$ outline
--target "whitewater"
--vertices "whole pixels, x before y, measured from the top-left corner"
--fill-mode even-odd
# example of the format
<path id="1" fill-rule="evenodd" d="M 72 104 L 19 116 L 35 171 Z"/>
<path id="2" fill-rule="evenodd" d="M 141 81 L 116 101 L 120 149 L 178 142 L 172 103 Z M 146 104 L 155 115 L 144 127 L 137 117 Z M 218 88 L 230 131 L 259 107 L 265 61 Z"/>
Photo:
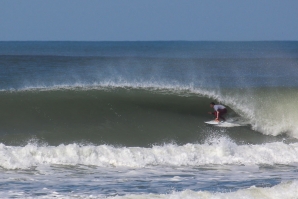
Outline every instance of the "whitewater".
<path id="1" fill-rule="evenodd" d="M 296 199 L 298 194 L 297 170 L 298 166 L 298 126 L 297 121 L 298 77 L 298 42 L 176 42 L 0 42 L 0 162 L 0 198 L 188 198 L 283 198 Z M 228 109 L 227 120 L 239 125 L 232 128 L 217 127 L 203 123 L 214 118 L 206 113 L 211 111 L 209 105 L 211 101 L 225 105 Z"/>
<path id="2" fill-rule="evenodd" d="M 237 145 L 226 138 L 220 137 L 208 141 L 204 144 L 187 144 L 182 146 L 178 146 L 173 144 L 169 144 L 162 146 L 154 146 L 150 148 L 132 147 L 115 147 L 106 145 L 94 146 L 81 146 L 77 144 L 64 145 L 60 145 L 56 147 L 50 146 L 43 147 L 30 144 L 23 147 L 16 147 L 0 145 L 1 157 L 1 167 L 8 169 L 26 169 L 39 166 L 48 165 L 83 165 L 105 167 L 118 167 L 141 168 L 151 166 L 164 166 L 169 167 L 190 166 L 192 167 L 206 165 L 273 165 L 277 164 L 284 165 L 297 165 L 298 161 L 298 143 L 286 144 L 281 142 L 269 143 L 261 145 Z"/>

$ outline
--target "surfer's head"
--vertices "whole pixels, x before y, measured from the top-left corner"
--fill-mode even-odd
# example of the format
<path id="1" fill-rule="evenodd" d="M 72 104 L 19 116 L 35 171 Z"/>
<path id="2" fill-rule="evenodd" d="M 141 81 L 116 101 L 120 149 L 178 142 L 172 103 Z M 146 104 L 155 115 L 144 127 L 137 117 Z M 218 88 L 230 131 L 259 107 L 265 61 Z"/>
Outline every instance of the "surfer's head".
<path id="1" fill-rule="evenodd" d="M 214 102 L 211 102 L 210 105 L 211 108 L 213 108 L 215 104 Z"/>

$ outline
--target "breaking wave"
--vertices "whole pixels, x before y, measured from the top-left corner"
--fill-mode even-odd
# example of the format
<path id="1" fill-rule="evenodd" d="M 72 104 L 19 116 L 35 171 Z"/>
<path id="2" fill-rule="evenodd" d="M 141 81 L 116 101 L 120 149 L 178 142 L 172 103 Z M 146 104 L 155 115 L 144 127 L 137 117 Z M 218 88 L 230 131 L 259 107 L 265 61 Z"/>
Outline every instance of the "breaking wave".
<path id="1" fill-rule="evenodd" d="M 276 164 L 293 165 L 298 165 L 298 143 L 287 144 L 280 142 L 257 145 L 238 145 L 226 138 L 222 138 L 216 139 L 214 138 L 203 144 L 188 144 L 180 146 L 172 144 L 167 144 L 163 146 L 152 146 L 151 148 L 135 147 L 117 147 L 105 145 L 93 146 L 94 145 L 81 146 L 77 144 L 62 145 L 56 146 L 38 146 L 33 144 L 29 144 L 23 147 L 6 146 L 2 144 L 0 146 L 0 166 L 6 169 L 23 169 L 45 165 L 53 165 L 57 164 L 66 165 L 86 165 L 104 167 L 125 167 L 138 168 L 156 166 L 167 166 L 171 167 L 188 166 L 215 165 L 224 165 L 228 164 L 237 165 L 260 165 L 265 164 L 272 165 Z"/>

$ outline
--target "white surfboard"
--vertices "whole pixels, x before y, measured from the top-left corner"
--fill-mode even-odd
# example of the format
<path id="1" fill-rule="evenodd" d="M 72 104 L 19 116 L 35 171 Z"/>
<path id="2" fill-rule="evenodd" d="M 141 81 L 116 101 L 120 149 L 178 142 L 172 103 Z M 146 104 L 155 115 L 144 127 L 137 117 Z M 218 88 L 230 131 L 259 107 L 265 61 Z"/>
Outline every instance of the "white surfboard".
<path id="1" fill-rule="evenodd" d="M 205 121 L 206 124 L 210 124 L 215 125 L 221 123 L 218 121 L 212 120 L 210 121 Z"/>
<path id="2" fill-rule="evenodd" d="M 234 123 L 227 122 L 223 122 L 218 124 L 215 126 L 222 127 L 237 127 L 242 125 Z"/>
<path id="3" fill-rule="evenodd" d="M 211 121 L 207 121 L 204 123 L 209 124 L 220 127 L 234 127 L 241 126 L 240 124 L 232 123 L 224 121 L 225 122 L 220 122 L 213 120 Z"/>

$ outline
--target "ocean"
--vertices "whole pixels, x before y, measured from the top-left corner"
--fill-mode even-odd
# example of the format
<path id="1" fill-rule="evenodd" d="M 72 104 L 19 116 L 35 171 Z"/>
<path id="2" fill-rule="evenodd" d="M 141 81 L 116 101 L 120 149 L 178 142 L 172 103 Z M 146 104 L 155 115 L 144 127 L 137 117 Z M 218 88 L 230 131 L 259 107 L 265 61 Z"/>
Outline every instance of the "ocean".
<path id="1" fill-rule="evenodd" d="M 151 199 L 164 198 L 237 199 L 241 198 L 250 199 L 298 199 L 298 41 L 234 42 L 194 42 L 188 41 L 122 42 L 27 42 L 0 42 L 0 198 L 66 198 Z M 212 110 L 209 106 L 211 101 L 228 107 L 227 120 L 237 126 L 228 128 L 204 124 L 214 118 L 207 113 Z"/>

